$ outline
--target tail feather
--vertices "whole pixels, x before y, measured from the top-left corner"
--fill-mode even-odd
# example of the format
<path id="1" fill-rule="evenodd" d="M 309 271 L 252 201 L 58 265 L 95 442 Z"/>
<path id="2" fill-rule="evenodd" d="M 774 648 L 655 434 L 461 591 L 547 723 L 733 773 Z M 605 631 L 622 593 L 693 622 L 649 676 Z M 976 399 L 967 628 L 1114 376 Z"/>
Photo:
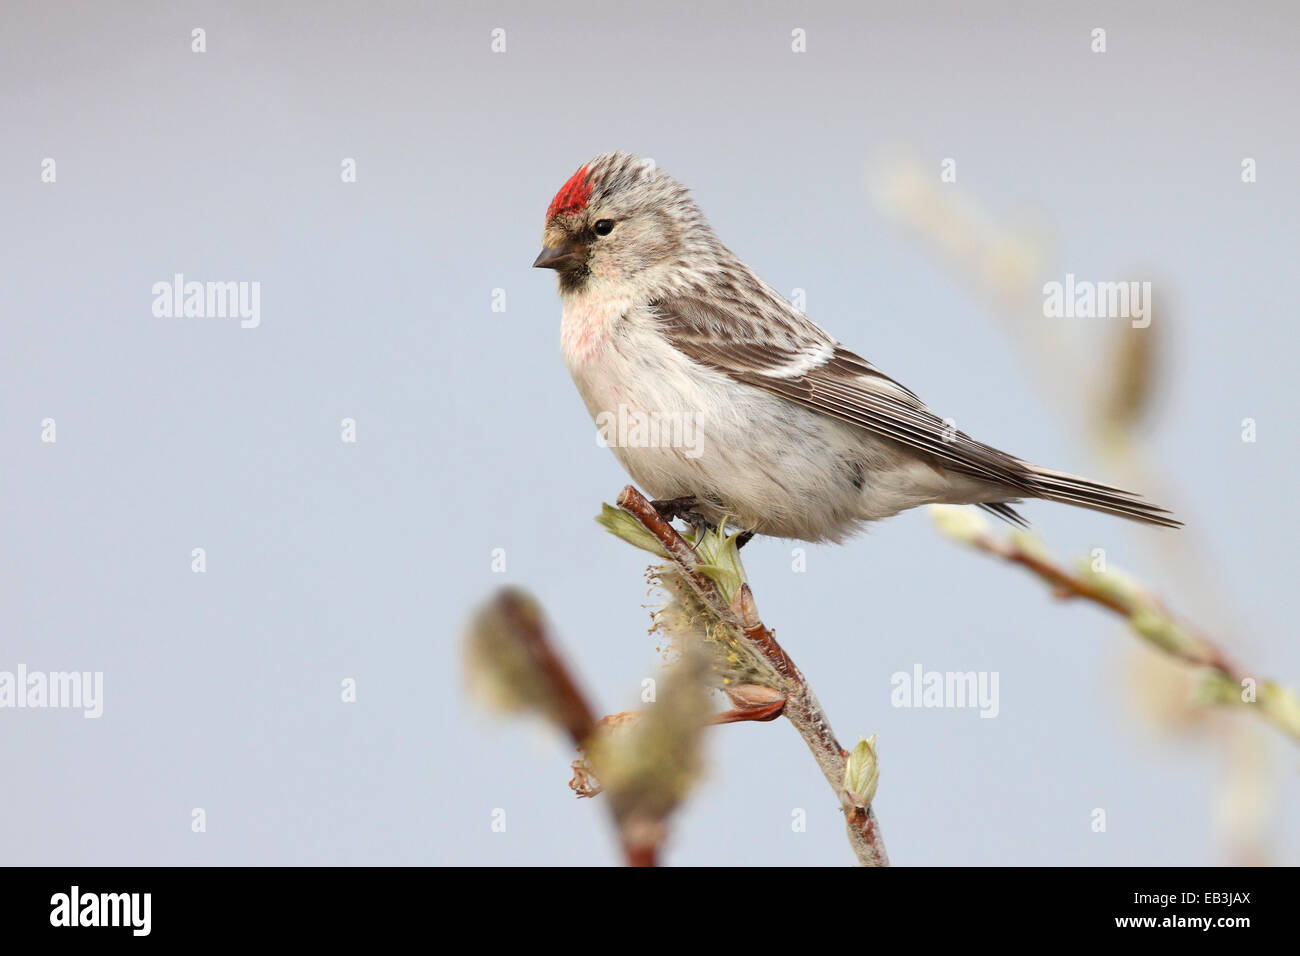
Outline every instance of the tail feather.
<path id="1" fill-rule="evenodd" d="M 1182 523 L 1173 517 L 1169 511 L 1143 500 L 1135 494 L 1075 476 L 1032 466 L 1029 478 L 1035 495 L 1043 499 L 1069 504 L 1157 526 L 1175 528 L 1182 527 Z"/>
<path id="2" fill-rule="evenodd" d="M 982 509 L 1017 527 L 1024 528 L 1029 528 L 1029 522 L 1018 512 L 1010 506 L 1011 502 L 986 502 L 977 504 Z M 1019 498 L 1014 500 L 1018 502 Z"/>

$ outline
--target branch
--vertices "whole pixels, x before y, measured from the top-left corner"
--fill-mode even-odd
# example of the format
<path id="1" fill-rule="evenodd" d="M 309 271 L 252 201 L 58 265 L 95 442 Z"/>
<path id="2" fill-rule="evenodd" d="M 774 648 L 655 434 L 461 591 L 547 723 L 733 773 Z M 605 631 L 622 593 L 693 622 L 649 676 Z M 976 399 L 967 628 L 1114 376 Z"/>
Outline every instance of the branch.
<path id="1" fill-rule="evenodd" d="M 1206 669 L 1212 678 L 1205 689 L 1215 702 L 1258 704 L 1254 709 L 1282 732 L 1300 742 L 1300 700 L 1273 681 L 1258 681 L 1235 664 L 1209 637 L 1174 617 L 1157 597 L 1128 576 L 1114 570 L 1094 570 L 1086 560 L 1073 572 L 1059 564 L 1032 535 L 1015 531 L 1005 540 L 994 535 L 982 517 L 965 507 L 931 506 L 931 512 L 941 531 L 961 543 L 1024 568 L 1052 587 L 1053 594 L 1060 599 L 1083 599 L 1107 609 L 1126 620 L 1134 632 L 1163 653 L 1186 664 Z"/>
<path id="2" fill-rule="evenodd" d="M 532 601 L 520 592 L 507 589 L 497 594 L 491 605 L 518 640 L 520 646 L 528 656 L 540 679 L 549 690 L 554 703 L 553 714 L 577 747 L 581 748 L 590 737 L 596 725 L 594 713 L 562 659 L 554 648 L 538 609 Z"/>
<path id="3" fill-rule="evenodd" d="M 705 570 L 699 555 L 635 488 L 625 486 L 616 503 L 652 536 L 712 616 L 737 640 L 763 660 L 778 677 L 786 698 L 782 711 L 801 735 L 845 812 L 848 838 L 861 866 L 885 866 L 889 863 L 878 823 L 870 804 L 874 792 L 875 754 L 870 744 L 859 744 L 853 757 L 871 762 L 871 793 L 848 789 L 850 755 L 835 738 L 828 719 L 800 670 L 760 620 L 749 584 L 741 582 L 729 604 Z"/>
<path id="4" fill-rule="evenodd" d="M 704 690 L 699 690 L 698 708 L 689 694 L 665 694 L 665 702 L 644 720 L 640 737 L 626 743 L 597 732 L 601 726 L 551 640 L 536 602 L 518 590 L 504 589 L 476 614 L 468 634 L 467 657 L 472 672 L 499 705 L 507 709 L 536 711 L 564 730 L 579 750 L 589 753 L 610 794 L 609 804 L 628 866 L 656 866 L 666 831 L 666 819 L 689 787 L 696 740 L 704 723 Z M 587 783 L 582 762 L 576 762 L 573 788 L 581 794 Z M 703 676 L 698 670 L 688 676 L 697 683 Z"/>

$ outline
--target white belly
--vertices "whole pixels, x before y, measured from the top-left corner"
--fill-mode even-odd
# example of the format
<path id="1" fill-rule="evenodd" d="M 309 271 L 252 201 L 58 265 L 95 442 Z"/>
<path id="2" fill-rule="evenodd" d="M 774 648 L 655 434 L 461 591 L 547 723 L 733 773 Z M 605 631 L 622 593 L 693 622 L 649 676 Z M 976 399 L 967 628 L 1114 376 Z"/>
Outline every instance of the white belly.
<path id="1" fill-rule="evenodd" d="M 607 309 L 566 309 L 562 338 L 566 362 L 598 429 L 635 482 L 654 499 L 694 495 L 706 503 L 705 514 L 716 523 L 725 517 L 733 527 L 784 537 L 839 539 L 853 531 L 862 520 L 881 517 L 918 504 L 916 476 L 899 481 L 916 466 L 937 477 L 929 467 L 902 457 L 893 445 L 690 361 L 655 330 L 652 317 L 643 310 L 621 311 L 623 303 L 610 303 Z"/>

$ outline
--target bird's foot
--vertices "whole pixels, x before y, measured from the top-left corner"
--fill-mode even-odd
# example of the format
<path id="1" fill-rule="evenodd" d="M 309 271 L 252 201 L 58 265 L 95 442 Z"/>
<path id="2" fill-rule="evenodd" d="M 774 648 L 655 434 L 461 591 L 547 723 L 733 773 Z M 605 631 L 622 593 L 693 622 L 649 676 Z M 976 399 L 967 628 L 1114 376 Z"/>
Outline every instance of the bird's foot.
<path id="1" fill-rule="evenodd" d="M 665 520 L 671 521 L 677 518 L 682 519 L 696 531 L 697 536 L 705 531 L 713 531 L 717 528 L 698 510 L 702 504 L 696 496 L 684 496 L 679 498 L 655 500 L 650 503 Z"/>
<path id="2" fill-rule="evenodd" d="M 699 499 L 693 495 L 669 499 L 661 499 L 650 501 L 653 508 L 666 520 L 670 521 L 680 517 L 685 519 L 692 514 L 696 514 L 700 504 Z"/>
<path id="3" fill-rule="evenodd" d="M 686 496 L 676 498 L 655 500 L 650 503 L 664 519 L 671 522 L 675 519 L 680 518 L 695 530 L 697 537 L 705 531 L 716 532 L 718 527 L 710 521 L 700 512 L 701 502 L 697 496 Z M 753 530 L 741 532 L 737 538 L 737 548 L 743 548 L 756 534 Z"/>

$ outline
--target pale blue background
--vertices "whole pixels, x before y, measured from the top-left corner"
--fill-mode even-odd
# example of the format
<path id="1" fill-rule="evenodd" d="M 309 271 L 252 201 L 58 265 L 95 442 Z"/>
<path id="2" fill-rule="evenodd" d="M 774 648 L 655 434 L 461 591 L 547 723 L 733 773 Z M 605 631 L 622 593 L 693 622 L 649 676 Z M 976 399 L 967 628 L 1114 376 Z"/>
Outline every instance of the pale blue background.
<path id="1" fill-rule="evenodd" d="M 927 164 L 957 156 L 960 186 L 1000 215 L 1029 207 L 1050 218 L 1061 256 L 1044 277 L 1124 278 L 1138 264 L 1176 293 L 1154 449 L 1188 492 L 1184 517 L 1206 537 L 1240 609 L 1229 643 L 1260 672 L 1300 681 L 1294 621 L 1296 425 L 1297 15 L 1291 4 L 757 4 L 527 4 L 7 3 L 0 32 L 0 287 L 3 474 L 0 668 L 104 670 L 105 714 L 0 711 L 0 861 L 29 864 L 607 863 L 617 859 L 601 806 L 569 795 L 567 746 L 539 726 L 481 718 L 462 694 L 458 635 L 470 606 L 507 581 L 542 598 L 585 682 L 605 710 L 626 708 L 655 663 L 639 554 L 601 534 L 590 518 L 626 479 L 594 432 L 560 359 L 553 277 L 531 269 L 549 197 L 582 161 L 609 148 L 647 154 L 689 184 L 722 236 L 779 289 L 806 288 L 810 315 L 981 438 L 1053 466 L 1107 477 L 1029 386 L 1008 339 L 958 281 L 868 201 L 867 162 L 889 144 L 908 144 Z M 844 741 L 877 731 L 884 768 L 876 807 L 897 864 L 1203 864 L 1226 858 L 1209 822 L 1229 765 L 1207 737 L 1162 738 L 1124 697 L 1131 636 L 1095 609 L 1055 604 L 1039 585 L 941 539 L 922 513 L 907 513 L 847 546 L 810 549 L 807 574 L 791 574 L 789 544 L 761 540 L 745 552 L 761 611 L 810 678 Z M 721 728 L 710 736 L 711 775 L 676 823 L 669 863 L 848 863 L 837 807 L 797 736 L 782 722 Z M 890 708 L 888 675 L 914 665 L 1001 673 L 1001 717 Z M 150 286 L 180 270 L 190 278 L 262 282 L 262 326 L 152 317 Z M 1104 544 L 1112 560 L 1166 581 L 1137 551 L 1138 531 L 1107 517 L 1040 504 L 1026 511 L 1063 554 Z M 1267 735 L 1280 807 L 1297 803 L 1296 750 Z M 1269 831 L 1277 861 L 1295 862 L 1300 830 L 1292 814 Z M 1224 609 L 1169 594 L 1208 622 Z M 1108 29 L 1109 53 L 1088 52 L 1091 27 Z M 1241 157 L 1258 158 L 1259 183 L 1239 182 Z M 358 419 L 359 443 L 339 442 L 342 417 Z M 340 183 L 342 157 L 358 159 L 359 183 Z M 359 681 L 359 703 L 339 703 L 342 678 Z M 208 549 L 208 574 L 190 573 L 192 547 Z M 808 30 L 808 54 L 789 52 L 791 28 Z M 508 53 L 490 53 L 490 29 L 507 28 Z M 57 445 L 38 441 L 42 418 L 58 420 Z M 207 29 L 207 54 L 189 52 L 191 28 Z M 58 183 L 40 183 L 41 158 L 57 159 Z M 190 832 L 191 807 L 208 811 L 208 833 Z M 1256 445 L 1239 441 L 1245 416 L 1260 422 Z M 1091 808 L 1107 808 L 1108 832 L 1090 832 Z M 808 833 L 790 832 L 794 807 L 809 811 Z M 489 571 L 496 547 L 507 549 L 508 574 Z M 490 311 L 492 289 L 507 290 L 507 312 Z M 507 833 L 489 829 L 496 807 L 508 811 Z"/>

